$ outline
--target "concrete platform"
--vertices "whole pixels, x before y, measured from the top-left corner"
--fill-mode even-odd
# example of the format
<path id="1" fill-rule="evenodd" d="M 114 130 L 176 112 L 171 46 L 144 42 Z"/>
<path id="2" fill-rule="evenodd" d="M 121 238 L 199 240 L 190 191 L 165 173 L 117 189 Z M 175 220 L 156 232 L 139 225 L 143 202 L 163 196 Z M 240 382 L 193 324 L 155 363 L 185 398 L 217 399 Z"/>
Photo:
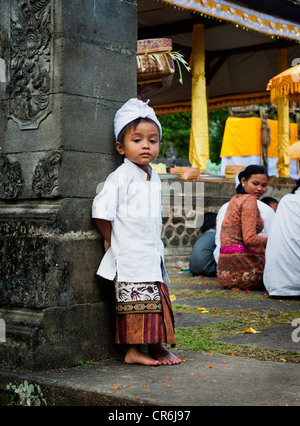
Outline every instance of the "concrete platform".
<path id="1" fill-rule="evenodd" d="M 88 366 L 70 369 L 31 373 L 16 373 L 0 371 L 0 383 L 12 381 L 22 382 L 25 378 L 32 383 L 40 384 L 50 403 L 53 402 L 57 405 L 72 406 L 76 405 L 85 406 L 154 406 L 161 407 L 218 406 L 279 406 L 292 405 L 296 406 L 300 404 L 300 366 L 291 364 L 268 362 L 264 362 L 240 357 L 217 355 L 211 356 L 207 353 L 187 351 L 181 352 L 177 350 L 178 355 L 186 361 L 176 366 L 147 367 L 134 365 L 126 365 L 122 361 L 114 359 L 98 362 Z"/>

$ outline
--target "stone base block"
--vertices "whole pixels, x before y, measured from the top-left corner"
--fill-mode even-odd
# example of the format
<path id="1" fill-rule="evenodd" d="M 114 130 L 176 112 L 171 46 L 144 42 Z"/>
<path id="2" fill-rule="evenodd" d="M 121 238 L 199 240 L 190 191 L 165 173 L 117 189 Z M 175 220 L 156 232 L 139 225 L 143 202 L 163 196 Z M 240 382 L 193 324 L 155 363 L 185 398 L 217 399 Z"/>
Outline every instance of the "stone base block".
<path id="1" fill-rule="evenodd" d="M 6 342 L 0 342 L 0 364 L 16 368 L 43 369 L 76 365 L 81 361 L 101 359 L 111 356 L 114 349 L 114 285 L 95 275 L 103 252 L 103 246 L 99 233 L 95 228 L 84 231 L 64 231 L 67 221 L 74 223 L 72 216 L 61 218 L 61 203 L 51 203 L 21 205 L 13 203 L 9 205 L 0 205 L 0 317 L 5 321 L 6 331 Z M 81 207 L 81 203 L 72 201 L 73 211 Z M 87 216 L 86 210 L 82 217 Z"/>
<path id="2" fill-rule="evenodd" d="M 110 332 L 114 327 L 113 305 L 99 302 L 92 304 L 74 305 L 69 307 L 51 308 L 42 310 L 22 309 L 0 309 L 0 317 L 4 319 L 6 326 L 6 341 L 0 344 L 0 364 L 8 368 L 26 369 L 33 370 L 48 369 L 78 365 L 82 361 L 106 359 L 116 355 L 114 343 L 114 334 Z"/>

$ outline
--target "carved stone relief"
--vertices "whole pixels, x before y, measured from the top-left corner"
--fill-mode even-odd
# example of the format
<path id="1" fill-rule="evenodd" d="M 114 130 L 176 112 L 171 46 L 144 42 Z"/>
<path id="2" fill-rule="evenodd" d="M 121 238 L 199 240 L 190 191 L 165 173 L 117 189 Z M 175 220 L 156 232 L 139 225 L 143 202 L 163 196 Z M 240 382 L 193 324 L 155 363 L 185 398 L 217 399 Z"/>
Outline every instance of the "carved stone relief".
<path id="1" fill-rule="evenodd" d="M 61 163 L 61 153 L 54 153 L 47 158 L 40 160 L 36 167 L 34 174 L 32 185 L 33 192 L 40 197 L 55 197 L 59 195 L 58 174 L 59 167 Z"/>
<path id="2" fill-rule="evenodd" d="M 22 190 L 23 184 L 22 174 L 20 164 L 17 162 L 11 163 L 5 155 L 1 154 L 0 157 L 0 199 L 12 199 L 17 198 L 20 194 Z"/>
<path id="3" fill-rule="evenodd" d="M 52 19 L 52 0 L 11 0 L 10 13 L 10 46 L 9 81 L 8 87 L 10 102 L 10 117 L 19 124 L 20 129 L 33 129 L 38 128 L 40 121 L 44 119 L 51 111 L 50 95 L 52 83 L 51 73 L 52 63 L 51 31 Z"/>

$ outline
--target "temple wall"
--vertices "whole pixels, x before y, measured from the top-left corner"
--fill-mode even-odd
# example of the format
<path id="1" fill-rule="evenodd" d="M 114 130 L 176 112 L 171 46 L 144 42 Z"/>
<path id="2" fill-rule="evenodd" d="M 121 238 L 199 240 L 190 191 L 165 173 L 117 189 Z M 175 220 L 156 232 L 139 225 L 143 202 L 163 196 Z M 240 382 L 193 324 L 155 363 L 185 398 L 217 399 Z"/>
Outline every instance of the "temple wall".
<path id="1" fill-rule="evenodd" d="M 115 112 L 127 99 L 136 95 L 136 1 L 108 0 L 55 0 L 33 1 L 1 0 L 0 4 L 1 34 L 0 56 L 4 59 L 6 67 L 6 79 L 0 85 L 0 315 L 6 322 L 7 341 L 0 344 L 0 363 L 23 368 L 48 368 L 78 364 L 81 360 L 106 358 L 113 353 L 113 308 L 114 292 L 111 285 L 97 277 L 95 273 L 103 253 L 103 244 L 91 216 L 91 205 L 97 186 L 119 163 L 114 146 L 113 121 Z"/>

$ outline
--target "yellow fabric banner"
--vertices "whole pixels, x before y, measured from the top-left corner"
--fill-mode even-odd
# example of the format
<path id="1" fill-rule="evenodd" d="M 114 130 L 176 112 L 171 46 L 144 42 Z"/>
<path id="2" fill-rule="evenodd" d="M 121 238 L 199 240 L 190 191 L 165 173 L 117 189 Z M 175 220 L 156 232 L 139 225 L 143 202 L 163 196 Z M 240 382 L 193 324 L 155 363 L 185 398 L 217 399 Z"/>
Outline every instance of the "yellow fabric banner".
<path id="1" fill-rule="evenodd" d="M 227 156 L 229 157 L 234 156 L 240 156 L 261 155 L 261 119 L 257 117 L 243 118 L 229 117 L 226 122 L 223 139 L 222 147 L 220 157 Z"/>
<path id="2" fill-rule="evenodd" d="M 227 156 L 229 157 L 234 156 L 240 156 L 261 155 L 261 119 L 258 117 L 245 118 L 229 117 L 226 122 L 221 152 L 220 157 Z M 278 121 L 274 120 L 268 119 L 268 123 L 270 127 L 270 134 L 271 142 L 268 148 L 268 157 L 278 158 Z M 292 145 L 298 138 L 298 123 L 290 123 L 290 132 L 289 145 Z"/>
<path id="3" fill-rule="evenodd" d="M 271 133 L 271 143 L 269 147 L 268 148 L 268 157 L 274 158 L 278 158 L 278 121 L 276 120 L 272 120 L 268 119 L 268 124 L 270 125 Z M 290 133 L 289 144 L 291 145 L 297 141 L 298 137 L 298 124 L 296 123 L 290 123 Z"/>
<path id="4" fill-rule="evenodd" d="M 290 123 L 290 146 L 298 140 L 298 124 L 296 123 Z"/>
<path id="5" fill-rule="evenodd" d="M 202 169 L 206 168 L 209 158 L 209 140 L 208 119 L 206 89 L 205 66 L 204 30 L 204 26 L 201 24 L 195 24 L 193 30 L 193 42 L 191 63 L 192 77 L 192 117 L 190 143 L 189 154 L 189 160 L 193 168 L 194 167 L 198 167 Z"/>
<path id="6" fill-rule="evenodd" d="M 268 148 L 268 157 L 275 158 L 279 157 L 278 156 L 278 124 L 277 120 L 270 120 L 269 118 L 268 123 L 270 127 L 271 138 L 271 142 Z"/>

